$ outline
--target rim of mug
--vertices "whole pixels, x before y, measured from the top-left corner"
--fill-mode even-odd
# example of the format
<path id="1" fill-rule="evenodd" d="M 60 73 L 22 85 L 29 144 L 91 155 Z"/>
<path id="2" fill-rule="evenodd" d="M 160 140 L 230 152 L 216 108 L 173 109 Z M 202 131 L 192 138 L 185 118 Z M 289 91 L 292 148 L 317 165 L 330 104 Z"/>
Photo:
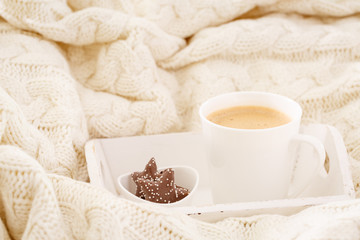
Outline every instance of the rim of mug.
<path id="1" fill-rule="evenodd" d="M 199 115 L 202 121 L 204 121 L 208 123 L 213 126 L 224 129 L 233 131 L 250 132 L 258 132 L 271 131 L 285 127 L 292 124 L 296 121 L 299 120 L 300 122 L 303 113 L 302 109 L 299 103 L 292 99 L 283 95 L 273 93 L 269 92 L 253 91 L 237 91 L 235 92 L 230 92 L 217 95 L 208 99 L 200 105 L 199 111 Z M 245 129 L 228 127 L 218 124 L 215 123 L 207 119 L 207 118 L 203 113 L 205 107 L 213 101 L 217 99 L 232 95 L 246 95 L 244 94 L 264 95 L 272 97 L 281 98 L 290 103 L 294 105 L 298 109 L 298 113 L 296 117 L 291 117 L 291 121 L 285 124 L 279 126 L 267 128 L 257 129 Z M 258 105 L 256 106 L 260 106 L 262 105 Z"/>

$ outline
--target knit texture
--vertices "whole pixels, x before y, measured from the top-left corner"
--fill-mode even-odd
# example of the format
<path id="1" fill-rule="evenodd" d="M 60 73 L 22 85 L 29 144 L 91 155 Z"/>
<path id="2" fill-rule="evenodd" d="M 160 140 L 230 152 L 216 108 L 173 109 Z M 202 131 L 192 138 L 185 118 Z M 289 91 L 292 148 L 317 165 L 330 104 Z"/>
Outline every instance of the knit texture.
<path id="1" fill-rule="evenodd" d="M 166 1 L 94 0 L 90 1 L 32 0 L 25 1 L 0 0 L 0 239 L 360 239 L 360 141 L 360 2 L 356 0 L 288 0 Z M 92 138 L 104 138 L 156 134 L 200 130 L 198 110 L 201 103 L 211 97 L 226 92 L 243 90 L 266 91 L 285 95 L 299 102 L 304 110 L 303 123 L 323 123 L 335 126 L 342 134 L 348 152 L 357 199 L 312 207 L 292 216 L 265 215 L 231 218 L 209 224 L 175 212 L 168 208 L 151 208 L 122 199 L 89 184 L 84 149 L 85 142 Z"/>

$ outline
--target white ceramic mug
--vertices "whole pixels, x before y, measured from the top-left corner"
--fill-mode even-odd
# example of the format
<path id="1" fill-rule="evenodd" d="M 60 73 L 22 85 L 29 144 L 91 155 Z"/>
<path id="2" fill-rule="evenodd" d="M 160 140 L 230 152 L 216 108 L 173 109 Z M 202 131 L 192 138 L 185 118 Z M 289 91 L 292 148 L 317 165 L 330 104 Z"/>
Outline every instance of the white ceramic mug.
<path id="1" fill-rule="evenodd" d="M 298 103 L 284 96 L 263 92 L 231 92 L 211 98 L 201 105 L 199 113 L 208 154 L 209 170 L 213 199 L 215 203 L 221 203 L 268 200 L 293 197 L 301 193 L 322 170 L 325 159 L 325 150 L 321 141 L 312 136 L 299 134 L 302 110 Z M 221 109 L 242 105 L 247 106 L 262 106 L 277 110 L 287 115 L 291 119 L 289 123 L 275 127 L 262 129 L 241 129 L 226 127 L 213 123 L 206 118 L 209 114 Z M 300 143 L 310 144 L 313 148 L 317 163 L 308 167 L 308 175 L 302 179 L 298 179 L 303 183 L 295 185 L 297 189 L 290 191 L 292 178 L 294 171 L 296 150 Z"/>

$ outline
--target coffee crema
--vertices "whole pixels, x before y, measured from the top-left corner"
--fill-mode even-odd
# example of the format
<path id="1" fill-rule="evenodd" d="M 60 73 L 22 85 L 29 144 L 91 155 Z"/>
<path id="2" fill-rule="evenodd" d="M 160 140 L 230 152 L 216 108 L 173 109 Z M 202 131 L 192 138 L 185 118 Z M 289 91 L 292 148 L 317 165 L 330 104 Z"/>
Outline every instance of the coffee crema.
<path id="1" fill-rule="evenodd" d="M 288 123 L 292 120 L 287 115 L 277 110 L 271 108 L 260 106 L 234 106 L 236 107 L 225 108 L 214 112 L 208 115 L 207 118 L 208 120 L 220 125 L 227 127 L 241 129 L 263 129 L 275 127 L 283 125 Z"/>

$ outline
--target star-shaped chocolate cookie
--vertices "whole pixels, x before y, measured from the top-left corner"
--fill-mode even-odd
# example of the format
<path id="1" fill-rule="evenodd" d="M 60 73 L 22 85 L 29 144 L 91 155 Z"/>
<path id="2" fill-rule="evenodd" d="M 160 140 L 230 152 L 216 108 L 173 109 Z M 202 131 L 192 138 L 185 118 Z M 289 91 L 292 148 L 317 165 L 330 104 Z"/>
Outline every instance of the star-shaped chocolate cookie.
<path id="1" fill-rule="evenodd" d="M 160 177 L 160 175 L 157 171 L 157 166 L 154 158 L 151 158 L 145 167 L 144 171 L 140 172 L 135 172 L 131 174 L 131 176 L 137 187 L 136 190 L 136 196 L 145 199 L 145 197 L 138 183 L 138 179 L 154 180 L 159 177 Z"/>
<path id="2" fill-rule="evenodd" d="M 136 172 L 132 174 L 132 177 L 137 186 L 136 195 L 144 199 L 152 202 L 163 203 L 170 203 L 178 201 L 184 198 L 189 194 L 189 190 L 185 188 L 176 185 L 174 181 L 175 181 L 175 174 L 173 169 L 169 168 L 164 170 L 160 172 L 157 171 L 157 166 L 153 157 L 146 166 L 144 172 Z"/>

